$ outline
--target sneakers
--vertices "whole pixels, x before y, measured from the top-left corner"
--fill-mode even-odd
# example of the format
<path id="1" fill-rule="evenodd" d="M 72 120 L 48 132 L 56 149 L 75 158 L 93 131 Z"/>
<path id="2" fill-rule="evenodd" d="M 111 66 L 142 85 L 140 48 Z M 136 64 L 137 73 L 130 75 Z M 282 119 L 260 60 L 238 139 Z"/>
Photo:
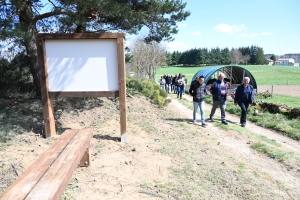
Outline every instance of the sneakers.
<path id="1" fill-rule="evenodd" d="M 241 123 L 241 126 L 244 127 L 245 127 L 246 123 Z"/>
<path id="2" fill-rule="evenodd" d="M 225 119 L 224 121 L 223 119 L 222 124 L 227 125 L 228 125 L 228 123 Z"/>
<path id="3" fill-rule="evenodd" d="M 209 120 L 213 122 L 214 120 L 214 119 L 211 115 L 209 119 Z"/>
<path id="4" fill-rule="evenodd" d="M 202 122 L 202 127 L 206 127 L 207 124 L 204 122 Z"/>

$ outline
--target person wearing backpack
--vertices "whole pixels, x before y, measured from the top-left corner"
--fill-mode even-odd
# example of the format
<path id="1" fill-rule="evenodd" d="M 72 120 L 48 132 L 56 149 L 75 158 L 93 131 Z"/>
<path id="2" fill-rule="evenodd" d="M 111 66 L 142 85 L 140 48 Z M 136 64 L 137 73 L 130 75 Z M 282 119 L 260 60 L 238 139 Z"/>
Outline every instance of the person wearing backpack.
<path id="1" fill-rule="evenodd" d="M 193 97 L 193 104 L 194 108 L 193 113 L 193 122 L 196 123 L 197 123 L 197 114 L 198 106 L 200 110 L 201 120 L 202 126 L 204 127 L 206 126 L 204 110 L 204 100 L 207 93 L 206 89 L 206 85 L 204 82 L 205 79 L 204 76 L 200 76 L 197 82 L 193 82 L 190 87 L 189 92 Z"/>

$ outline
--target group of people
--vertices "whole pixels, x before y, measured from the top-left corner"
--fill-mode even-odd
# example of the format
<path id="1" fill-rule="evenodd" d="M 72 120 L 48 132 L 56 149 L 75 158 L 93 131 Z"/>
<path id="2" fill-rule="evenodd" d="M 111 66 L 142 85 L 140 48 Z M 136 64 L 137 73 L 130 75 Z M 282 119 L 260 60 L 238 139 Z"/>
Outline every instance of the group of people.
<path id="1" fill-rule="evenodd" d="M 213 103 L 211 111 L 209 117 L 210 121 L 214 121 L 214 115 L 217 108 L 220 107 L 221 113 L 221 120 L 223 124 L 227 125 L 225 109 L 226 109 L 226 103 L 228 91 L 228 83 L 224 79 L 225 75 L 222 73 L 220 73 L 217 80 L 213 82 L 210 88 L 210 92 L 213 98 Z M 247 111 L 250 104 L 254 103 L 254 95 L 253 86 L 249 84 L 251 79 L 248 77 L 244 77 L 243 84 L 239 85 L 236 90 L 234 100 L 234 104 L 240 106 L 241 110 L 240 124 L 243 128 L 246 124 Z M 197 113 L 198 107 L 200 108 L 201 122 L 204 127 L 206 126 L 204 111 L 204 99 L 207 93 L 206 84 L 204 83 L 205 79 L 204 75 L 195 79 L 192 83 L 190 87 L 189 92 L 193 97 L 193 103 L 194 107 L 193 116 L 194 123 L 197 123 Z"/>
<path id="2" fill-rule="evenodd" d="M 159 79 L 159 83 L 162 89 L 163 89 L 168 93 L 172 92 L 175 94 L 177 94 L 177 98 L 179 98 L 181 99 L 183 94 L 185 93 L 185 88 L 187 84 L 187 80 L 184 75 L 183 76 L 180 72 L 177 76 L 177 74 L 173 77 L 172 75 L 168 74 L 167 75 L 165 74 Z"/>

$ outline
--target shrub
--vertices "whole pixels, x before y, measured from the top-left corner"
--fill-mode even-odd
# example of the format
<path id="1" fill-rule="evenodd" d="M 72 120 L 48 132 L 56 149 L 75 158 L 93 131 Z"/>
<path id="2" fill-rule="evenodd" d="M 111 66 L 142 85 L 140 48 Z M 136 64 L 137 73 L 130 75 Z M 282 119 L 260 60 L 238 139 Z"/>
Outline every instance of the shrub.
<path id="1" fill-rule="evenodd" d="M 135 77 L 128 77 L 127 76 L 126 81 L 127 93 L 128 91 L 131 95 L 135 95 L 140 94 L 149 98 L 152 102 L 160 107 L 162 107 L 166 105 L 166 104 L 170 102 L 171 101 L 167 99 L 167 93 L 163 90 L 162 90 L 158 84 L 151 80 L 147 79 L 139 79 Z"/>

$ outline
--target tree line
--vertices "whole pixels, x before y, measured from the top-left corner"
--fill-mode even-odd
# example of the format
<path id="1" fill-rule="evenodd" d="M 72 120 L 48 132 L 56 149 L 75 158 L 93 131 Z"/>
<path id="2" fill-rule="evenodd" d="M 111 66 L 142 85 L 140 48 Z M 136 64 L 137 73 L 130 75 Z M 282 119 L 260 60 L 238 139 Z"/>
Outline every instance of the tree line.
<path id="1" fill-rule="evenodd" d="M 234 48 L 230 50 L 227 48 L 222 49 L 218 47 L 209 49 L 205 48 L 196 48 L 188 50 L 183 52 L 175 51 L 166 53 L 167 65 L 171 66 L 178 65 L 190 65 L 194 66 L 205 65 L 220 65 L 237 64 L 262 65 L 266 63 L 266 60 L 264 54 L 263 48 L 257 46 L 251 45 L 253 46 Z"/>

